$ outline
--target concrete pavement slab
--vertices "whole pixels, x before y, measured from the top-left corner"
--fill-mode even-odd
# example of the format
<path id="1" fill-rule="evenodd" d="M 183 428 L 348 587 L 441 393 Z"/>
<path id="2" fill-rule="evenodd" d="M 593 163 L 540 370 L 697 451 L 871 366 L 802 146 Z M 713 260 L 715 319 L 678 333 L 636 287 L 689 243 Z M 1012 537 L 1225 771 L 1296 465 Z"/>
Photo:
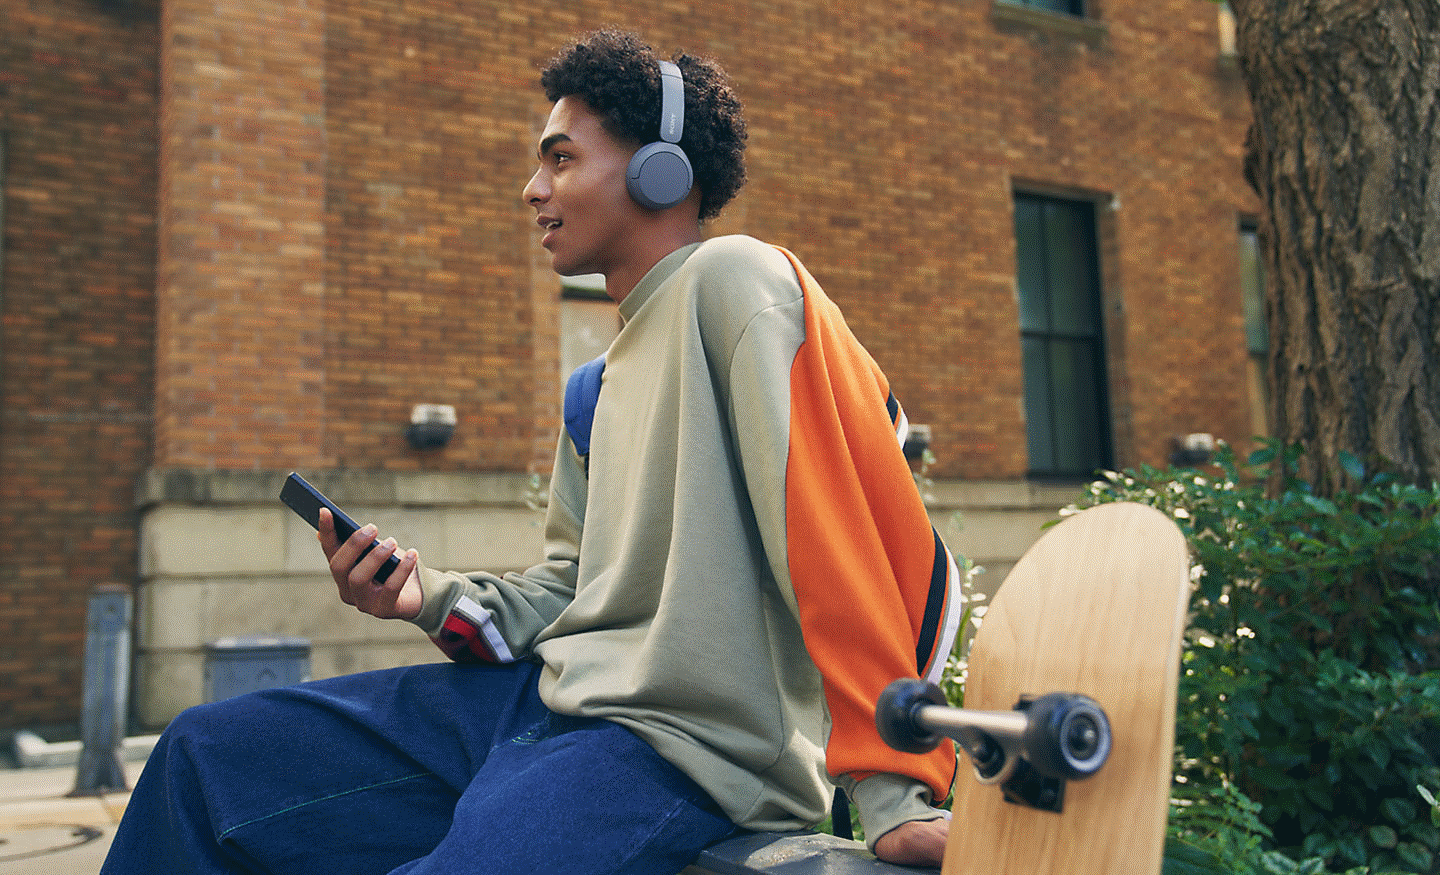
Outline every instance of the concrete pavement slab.
<path id="1" fill-rule="evenodd" d="M 70 797 L 76 778 L 75 768 L 68 767 L 0 769 L 0 875 L 94 875 L 98 872 L 129 797 L 129 792 L 111 792 L 94 796 Z M 131 787 L 144 764 L 129 761 L 123 765 Z"/>

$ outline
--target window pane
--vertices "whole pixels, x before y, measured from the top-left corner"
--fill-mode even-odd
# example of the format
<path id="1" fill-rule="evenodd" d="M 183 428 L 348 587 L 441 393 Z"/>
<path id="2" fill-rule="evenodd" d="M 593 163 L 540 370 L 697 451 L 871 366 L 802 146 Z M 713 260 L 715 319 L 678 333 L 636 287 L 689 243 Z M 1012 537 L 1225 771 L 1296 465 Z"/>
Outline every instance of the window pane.
<path id="1" fill-rule="evenodd" d="M 1075 15 L 1084 15 L 1084 9 L 1083 0 L 1002 0 L 1018 5 Z"/>
<path id="2" fill-rule="evenodd" d="M 1269 436 L 1270 384 L 1268 374 L 1268 326 L 1265 313 L 1265 287 L 1264 264 L 1256 228 L 1252 224 L 1242 223 L 1239 234 L 1240 268 L 1243 313 L 1245 322 L 1246 342 L 1249 358 L 1247 372 L 1251 415 L 1252 435 Z"/>
<path id="3" fill-rule="evenodd" d="M 1045 222 L 1053 330 L 1058 333 L 1094 336 L 1099 334 L 1096 290 L 1094 286 L 1094 240 L 1091 204 L 1050 202 L 1045 211 Z"/>
<path id="4" fill-rule="evenodd" d="M 1035 470 L 1051 470 L 1055 469 L 1054 424 L 1052 416 L 1053 397 L 1047 344 L 1043 339 L 1025 338 L 1022 342 L 1022 349 L 1027 437 L 1027 446 L 1030 467 Z"/>
<path id="5" fill-rule="evenodd" d="M 1049 297 L 1046 276 L 1046 248 L 1043 224 L 1043 206 L 1041 202 L 1026 198 L 1017 198 L 1015 204 L 1015 229 L 1017 244 L 1017 281 L 1022 331 L 1049 331 L 1051 327 L 1049 312 Z"/>
<path id="6" fill-rule="evenodd" d="M 567 294 L 560 302 L 560 375 L 559 388 L 562 398 L 568 376 L 579 366 L 606 352 L 620 330 L 620 320 L 617 306 L 607 298 L 602 300 L 570 296 L 568 287 Z"/>
<path id="7" fill-rule="evenodd" d="M 1240 230 L 1240 267 L 1247 346 L 1249 353 L 1262 355 L 1268 351 L 1268 331 L 1265 314 L 1265 293 L 1264 270 L 1257 232 L 1253 227 L 1242 226 Z"/>
<path id="8" fill-rule="evenodd" d="M 1103 457 L 1104 425 L 1100 418 L 1103 403 L 1099 393 L 1098 363 L 1093 346 L 1085 342 L 1056 340 L 1051 342 L 1052 390 L 1054 401 L 1055 437 L 1054 472 L 1088 476 L 1106 464 Z"/>

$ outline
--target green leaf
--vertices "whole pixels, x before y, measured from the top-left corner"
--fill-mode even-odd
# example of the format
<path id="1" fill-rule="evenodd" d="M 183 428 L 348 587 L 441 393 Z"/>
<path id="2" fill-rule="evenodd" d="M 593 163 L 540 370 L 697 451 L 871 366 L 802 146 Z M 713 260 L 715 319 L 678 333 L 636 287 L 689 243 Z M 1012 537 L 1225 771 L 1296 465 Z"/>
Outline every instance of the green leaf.
<path id="1" fill-rule="evenodd" d="M 1349 477 L 1357 481 L 1363 481 L 1365 472 L 1363 463 L 1353 454 L 1345 450 L 1340 450 L 1338 454 L 1339 461 L 1342 468 Z"/>
<path id="2" fill-rule="evenodd" d="M 1416 806 L 1406 799 L 1391 797 L 1383 800 L 1380 805 L 1382 813 L 1392 822 L 1402 827 L 1413 822 L 1417 816 Z"/>
<path id="3" fill-rule="evenodd" d="M 1440 849 L 1440 829 L 1426 821 L 1418 821 L 1409 825 L 1407 833 L 1432 849 Z"/>
<path id="4" fill-rule="evenodd" d="M 1389 768 L 1392 752 L 1391 748 L 1378 739 L 1372 739 L 1365 744 L 1365 752 L 1372 761 L 1383 771 Z"/>
<path id="5" fill-rule="evenodd" d="M 1336 846 L 1337 851 L 1350 861 L 1358 865 L 1363 865 L 1367 859 L 1366 849 L 1364 840 L 1358 835 L 1351 835 L 1337 837 Z"/>
<path id="6" fill-rule="evenodd" d="M 1395 849 L 1398 843 L 1398 836 L 1394 829 L 1390 827 L 1382 825 L 1377 825 L 1370 828 L 1368 832 L 1372 844 L 1385 849 Z"/>
<path id="7" fill-rule="evenodd" d="M 1334 804 L 1331 794 L 1331 788 L 1311 782 L 1304 787 L 1304 794 L 1316 807 L 1327 812 L 1334 810 Z"/>
<path id="8" fill-rule="evenodd" d="M 1224 875 L 1229 871 L 1217 854 L 1171 836 L 1165 843 L 1162 875 Z"/>
<path id="9" fill-rule="evenodd" d="M 1294 875 L 1298 869 L 1297 863 L 1275 850 L 1263 853 L 1260 860 L 1263 872 L 1267 875 Z"/>
<path id="10" fill-rule="evenodd" d="M 1309 507 L 1318 512 L 1327 516 L 1335 516 L 1338 512 L 1338 507 L 1332 502 L 1327 499 L 1312 495 L 1307 494 L 1302 496 L 1302 501 Z"/>
<path id="11" fill-rule="evenodd" d="M 1421 845 L 1414 843 L 1402 843 L 1395 849 L 1396 853 L 1404 863 L 1411 867 L 1416 872 L 1430 872 L 1434 861 L 1433 853 Z"/>

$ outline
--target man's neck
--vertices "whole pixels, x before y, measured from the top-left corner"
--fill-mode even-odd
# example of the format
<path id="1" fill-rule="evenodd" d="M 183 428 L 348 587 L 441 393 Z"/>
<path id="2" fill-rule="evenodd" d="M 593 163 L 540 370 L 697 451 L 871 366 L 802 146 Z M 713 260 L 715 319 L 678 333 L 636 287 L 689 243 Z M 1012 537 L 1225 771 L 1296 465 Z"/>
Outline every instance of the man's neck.
<path id="1" fill-rule="evenodd" d="M 658 262 L 676 250 L 704 240 L 700 225 L 696 222 L 665 222 L 651 234 L 646 235 L 644 245 L 630 258 L 605 273 L 607 295 L 617 303 L 621 303 Z"/>

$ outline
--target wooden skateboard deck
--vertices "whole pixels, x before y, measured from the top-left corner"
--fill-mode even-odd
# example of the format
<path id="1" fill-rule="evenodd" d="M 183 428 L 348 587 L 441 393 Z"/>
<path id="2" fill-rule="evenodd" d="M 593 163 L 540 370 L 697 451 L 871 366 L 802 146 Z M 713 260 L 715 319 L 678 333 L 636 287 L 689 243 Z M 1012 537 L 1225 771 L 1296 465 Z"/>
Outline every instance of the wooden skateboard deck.
<path id="1" fill-rule="evenodd" d="M 1188 548 L 1178 526 L 1161 512 L 1141 504 L 1117 503 L 1086 509 L 1049 530 L 1024 555 L 996 593 L 970 646 L 965 709 L 1011 710 L 1022 697 L 1057 692 L 1080 693 L 1097 701 L 1107 714 L 1114 742 L 1107 761 L 1092 777 L 1066 782 L 1061 813 L 1006 802 L 999 786 L 979 783 L 964 754 L 954 789 L 953 818 L 942 875 L 1142 875 L 1160 873 L 1170 792 L 1181 643 L 1190 590 Z"/>

